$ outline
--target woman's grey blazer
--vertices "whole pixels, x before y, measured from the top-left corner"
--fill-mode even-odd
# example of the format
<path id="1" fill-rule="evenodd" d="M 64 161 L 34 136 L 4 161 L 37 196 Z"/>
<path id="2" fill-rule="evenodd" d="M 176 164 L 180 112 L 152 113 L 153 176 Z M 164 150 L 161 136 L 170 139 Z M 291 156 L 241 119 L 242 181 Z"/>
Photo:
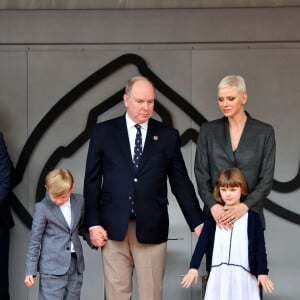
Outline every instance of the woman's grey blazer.
<path id="1" fill-rule="evenodd" d="M 246 179 L 248 186 L 248 195 L 243 202 L 251 209 L 259 214 L 264 228 L 265 228 L 265 222 L 263 212 L 264 202 L 272 187 L 275 163 L 275 151 L 276 147 L 274 130 L 272 126 L 252 118 L 247 114 L 248 117 L 237 149 L 233 152 L 230 139 L 228 119 L 226 117 L 208 122 L 202 125 L 198 138 L 195 162 L 195 173 L 199 194 L 206 207 L 211 208 L 216 202 L 212 194 L 216 179 L 222 170 L 226 168 L 235 167 L 239 168 L 243 173 Z"/>

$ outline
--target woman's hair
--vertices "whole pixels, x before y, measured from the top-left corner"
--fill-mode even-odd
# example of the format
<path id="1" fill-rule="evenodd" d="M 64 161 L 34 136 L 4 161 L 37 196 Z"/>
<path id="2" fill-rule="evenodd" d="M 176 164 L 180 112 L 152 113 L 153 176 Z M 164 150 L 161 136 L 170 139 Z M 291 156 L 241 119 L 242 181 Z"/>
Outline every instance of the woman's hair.
<path id="1" fill-rule="evenodd" d="M 232 87 L 230 88 L 234 88 L 238 90 L 238 92 L 242 93 L 246 93 L 246 86 L 245 81 L 243 77 L 239 75 L 228 75 L 221 80 L 218 86 L 218 89 Z"/>
<path id="2" fill-rule="evenodd" d="M 65 192 L 70 191 L 73 186 L 74 182 L 73 176 L 72 176 L 71 172 L 67 169 L 54 169 L 48 173 L 45 179 L 45 186 L 49 193 L 54 196 L 59 196 Z"/>
<path id="3" fill-rule="evenodd" d="M 148 82 L 154 87 L 152 82 L 146 77 L 140 76 L 137 76 L 130 78 L 127 82 L 125 89 L 125 94 L 130 95 L 133 85 L 138 81 L 146 81 Z"/>
<path id="4" fill-rule="evenodd" d="M 245 178 L 242 172 L 237 168 L 227 168 L 222 171 L 218 177 L 216 181 L 213 193 L 213 195 L 215 199 L 218 203 L 225 204 L 221 197 L 220 192 L 220 188 L 223 187 L 240 187 L 241 189 L 241 196 L 242 198 L 246 196 L 248 192 L 247 191 L 247 183 Z"/>

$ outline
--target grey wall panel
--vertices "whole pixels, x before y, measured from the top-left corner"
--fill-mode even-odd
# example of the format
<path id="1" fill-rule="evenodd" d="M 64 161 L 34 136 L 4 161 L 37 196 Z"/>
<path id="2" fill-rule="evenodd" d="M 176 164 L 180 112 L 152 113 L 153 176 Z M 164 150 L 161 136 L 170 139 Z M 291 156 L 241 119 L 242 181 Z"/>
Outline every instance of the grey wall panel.
<path id="1" fill-rule="evenodd" d="M 0 4 L 0 9 L 144 9 L 151 8 L 155 9 L 160 8 L 213 8 L 236 7 L 278 7 L 299 6 L 299 0 L 279 0 L 275 1 L 271 0 L 228 0 L 225 2 L 221 0 L 211 0 L 207 1 L 199 0 L 175 0 L 171 1 L 167 0 L 84 0 L 86 1 L 70 0 L 63 1 L 55 0 L 45 0 L 41 1 L 35 0 L 28 1 L 24 0 L 3 0 Z"/>
<path id="2" fill-rule="evenodd" d="M 119 44 L 130 43 L 134 44 L 143 43 L 189 43 L 252 42 L 299 41 L 299 34 L 295 28 L 299 28 L 300 24 L 299 12 L 300 7 L 280 8 L 267 9 L 260 8 L 214 9 L 146 10 L 142 11 L 134 10 L 72 10 L 65 10 L 57 11 L 53 10 L 21 11 L 0 11 L 0 43 L 13 44 Z"/>
<path id="3" fill-rule="evenodd" d="M 0 127 L 5 139 L 11 158 L 15 164 L 22 148 L 27 138 L 28 131 L 27 104 L 27 53 L 18 51 L 0 51 Z M 19 219 L 14 214 L 15 226 L 11 231 L 10 258 L 10 278 L 11 291 L 18 291 L 16 295 L 26 294 L 26 289 L 22 283 L 24 275 L 24 246 L 27 242 L 27 235 L 28 231 Z M 24 206 L 28 207 L 27 187 L 28 183 L 26 173 L 24 179 L 24 185 L 16 187 Z M 17 297 L 14 299 L 22 299 Z"/>

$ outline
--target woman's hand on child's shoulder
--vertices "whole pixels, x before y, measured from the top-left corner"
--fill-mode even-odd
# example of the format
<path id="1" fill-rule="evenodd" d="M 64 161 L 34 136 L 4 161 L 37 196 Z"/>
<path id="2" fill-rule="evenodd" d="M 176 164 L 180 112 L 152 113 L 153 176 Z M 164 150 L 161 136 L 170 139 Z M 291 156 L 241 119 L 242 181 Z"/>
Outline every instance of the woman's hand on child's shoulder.
<path id="1" fill-rule="evenodd" d="M 196 269 L 190 268 L 192 269 L 189 269 L 188 273 L 184 276 L 182 281 L 181 282 L 182 287 L 187 288 L 189 288 L 192 283 L 197 283 L 198 279 L 198 270 Z"/>

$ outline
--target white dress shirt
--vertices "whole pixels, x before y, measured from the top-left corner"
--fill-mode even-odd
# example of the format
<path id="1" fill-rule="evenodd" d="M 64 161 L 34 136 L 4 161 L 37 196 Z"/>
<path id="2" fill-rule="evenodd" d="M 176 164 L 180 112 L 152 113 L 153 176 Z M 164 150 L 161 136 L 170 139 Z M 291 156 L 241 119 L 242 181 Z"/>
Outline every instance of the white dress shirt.
<path id="1" fill-rule="evenodd" d="M 59 206 L 64 217 L 66 221 L 70 228 L 71 228 L 71 206 L 70 197 L 63 205 Z M 75 252 L 73 243 L 71 240 L 71 252 Z"/>
<path id="2" fill-rule="evenodd" d="M 126 112 L 126 121 L 128 134 L 130 145 L 131 153 L 133 158 L 134 153 L 135 137 L 136 139 L 137 128 L 135 127 L 136 123 L 132 120 L 130 118 Z M 142 149 L 144 149 L 144 147 L 147 131 L 148 125 L 148 121 L 144 122 L 146 123 L 138 124 L 141 126 L 142 142 Z"/>

